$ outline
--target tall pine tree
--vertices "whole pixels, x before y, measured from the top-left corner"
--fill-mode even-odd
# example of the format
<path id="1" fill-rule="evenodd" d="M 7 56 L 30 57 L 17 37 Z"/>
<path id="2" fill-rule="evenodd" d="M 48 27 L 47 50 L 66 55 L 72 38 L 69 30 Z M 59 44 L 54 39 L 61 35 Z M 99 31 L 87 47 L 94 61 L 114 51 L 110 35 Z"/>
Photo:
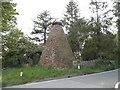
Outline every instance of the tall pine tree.
<path id="1" fill-rule="evenodd" d="M 36 37 L 33 39 L 37 41 L 41 42 L 39 41 L 44 41 L 44 45 L 46 42 L 47 36 L 49 32 L 49 30 L 52 24 L 55 20 L 51 17 L 48 11 L 45 11 L 43 12 L 39 14 L 38 13 L 37 20 L 32 21 L 34 22 L 34 27 L 32 32 L 30 33 L 33 34 L 38 34 L 42 35 L 43 38 L 41 39 L 37 37 Z"/>
<path id="2" fill-rule="evenodd" d="M 107 9 L 108 5 L 107 2 L 99 2 L 96 0 L 92 0 L 94 1 L 91 1 L 90 5 L 92 6 L 90 7 L 92 11 L 94 16 L 91 17 L 91 23 L 93 27 L 92 34 L 91 32 L 91 37 L 94 39 L 95 43 L 96 50 L 98 55 L 96 56 L 100 57 L 102 55 L 100 55 L 102 47 L 103 47 L 101 43 L 102 43 L 102 34 L 104 33 L 109 34 L 110 33 L 109 30 L 110 25 L 112 25 L 111 21 L 112 19 L 113 18 L 109 16 L 109 12 L 112 11 Z"/>
<path id="3" fill-rule="evenodd" d="M 66 7 L 66 12 L 65 13 L 62 21 L 64 25 L 65 26 L 67 31 L 69 32 L 70 28 L 71 27 L 72 27 L 74 22 L 78 20 L 80 15 L 77 3 L 72 0 L 70 0 L 70 1 Z"/>

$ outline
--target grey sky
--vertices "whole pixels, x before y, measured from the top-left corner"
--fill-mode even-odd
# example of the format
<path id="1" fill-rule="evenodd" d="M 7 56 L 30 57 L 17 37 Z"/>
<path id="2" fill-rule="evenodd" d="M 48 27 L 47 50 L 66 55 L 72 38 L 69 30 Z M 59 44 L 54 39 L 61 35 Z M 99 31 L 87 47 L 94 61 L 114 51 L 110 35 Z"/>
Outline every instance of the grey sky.
<path id="1" fill-rule="evenodd" d="M 68 4 L 70 0 L 13 0 L 13 2 L 17 3 L 17 8 L 16 6 L 17 12 L 20 14 L 17 17 L 17 23 L 18 23 L 17 27 L 22 30 L 25 34 L 30 35 L 31 32 L 33 28 L 33 21 L 31 20 L 36 20 L 34 19 L 38 16 L 36 15 L 44 11 L 45 10 L 49 11 L 51 16 L 55 18 L 61 19 L 62 18 L 64 13 L 66 9 L 65 8 L 67 4 Z M 92 0 L 74 0 L 79 6 L 80 11 L 81 15 L 81 17 L 86 17 L 86 18 L 91 16 L 91 14 L 89 8 L 89 2 Z M 110 1 L 108 0 L 104 0 L 105 1 Z M 101 0 L 99 0 L 101 1 L 103 1 Z"/>
<path id="2" fill-rule="evenodd" d="M 39 13 L 45 11 L 43 10 L 48 10 L 50 13 L 52 17 L 57 18 L 59 19 L 63 17 L 63 13 L 64 13 L 66 9 L 65 8 L 67 4 L 68 4 L 70 0 L 13 0 L 13 2 L 17 3 L 17 8 L 16 6 L 17 12 L 20 14 L 17 17 L 17 21 L 18 25 L 17 25 L 20 30 L 21 28 L 24 33 L 29 35 L 32 30 L 33 26 L 33 21 L 31 20 L 35 20 L 35 19 Z M 73 0 L 78 3 L 76 4 L 79 4 L 79 8 L 81 12 L 81 16 L 86 16 L 86 18 L 89 14 L 90 15 L 88 11 L 89 1 L 91 0 Z"/>

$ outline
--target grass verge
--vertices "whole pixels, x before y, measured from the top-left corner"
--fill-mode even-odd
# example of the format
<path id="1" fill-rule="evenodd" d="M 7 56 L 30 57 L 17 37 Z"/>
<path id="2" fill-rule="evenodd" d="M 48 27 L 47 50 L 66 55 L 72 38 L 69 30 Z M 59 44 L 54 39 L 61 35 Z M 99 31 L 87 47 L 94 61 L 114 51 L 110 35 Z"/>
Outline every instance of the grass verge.
<path id="1" fill-rule="evenodd" d="M 106 66 L 96 67 L 81 67 L 81 69 L 79 70 L 75 68 L 73 68 L 61 71 L 54 70 L 40 67 L 38 66 L 33 66 L 35 67 L 21 68 L 9 68 L 2 71 L 2 87 L 14 85 L 23 84 L 30 82 L 41 80 L 53 78 L 65 76 L 72 75 L 80 75 L 87 74 L 91 73 L 100 72 L 113 69 L 112 65 L 111 67 Z M 23 75 L 21 78 L 20 75 L 21 69 L 23 71 Z"/>

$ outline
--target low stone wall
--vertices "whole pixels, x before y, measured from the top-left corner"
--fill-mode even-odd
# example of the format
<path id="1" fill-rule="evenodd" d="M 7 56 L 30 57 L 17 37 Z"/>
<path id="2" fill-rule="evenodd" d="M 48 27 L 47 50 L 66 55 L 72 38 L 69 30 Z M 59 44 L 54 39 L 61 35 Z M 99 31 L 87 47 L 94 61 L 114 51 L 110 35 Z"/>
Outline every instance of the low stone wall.
<path id="1" fill-rule="evenodd" d="M 92 67 L 96 65 L 95 61 L 81 61 L 80 64 L 81 66 L 85 66 Z"/>
<path id="2" fill-rule="evenodd" d="M 114 64 L 114 62 L 112 61 L 98 61 L 93 60 L 89 61 L 80 61 L 82 62 L 73 61 L 73 66 L 76 67 L 79 65 L 82 66 L 94 67 L 96 65 L 103 65 L 110 66 Z"/>
<path id="3" fill-rule="evenodd" d="M 92 67 L 96 65 L 95 61 L 80 61 L 82 62 L 73 61 L 73 66 L 76 67 L 79 65 L 81 66 L 85 66 Z"/>

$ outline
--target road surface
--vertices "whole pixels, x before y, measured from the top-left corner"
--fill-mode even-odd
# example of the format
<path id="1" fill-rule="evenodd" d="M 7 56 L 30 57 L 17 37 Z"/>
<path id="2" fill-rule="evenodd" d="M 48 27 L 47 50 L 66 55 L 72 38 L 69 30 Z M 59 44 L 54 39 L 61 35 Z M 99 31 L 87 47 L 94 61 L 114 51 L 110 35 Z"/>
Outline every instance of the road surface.
<path id="1" fill-rule="evenodd" d="M 32 83 L 28 83 L 23 85 L 19 85 L 8 87 L 9 88 L 114 88 L 116 83 L 118 82 L 118 71 L 120 76 L 120 69 L 115 69 L 117 70 L 113 70 L 105 72 L 93 74 L 86 75 L 73 77 L 69 78 L 58 79 L 54 80 L 45 81 Z"/>

